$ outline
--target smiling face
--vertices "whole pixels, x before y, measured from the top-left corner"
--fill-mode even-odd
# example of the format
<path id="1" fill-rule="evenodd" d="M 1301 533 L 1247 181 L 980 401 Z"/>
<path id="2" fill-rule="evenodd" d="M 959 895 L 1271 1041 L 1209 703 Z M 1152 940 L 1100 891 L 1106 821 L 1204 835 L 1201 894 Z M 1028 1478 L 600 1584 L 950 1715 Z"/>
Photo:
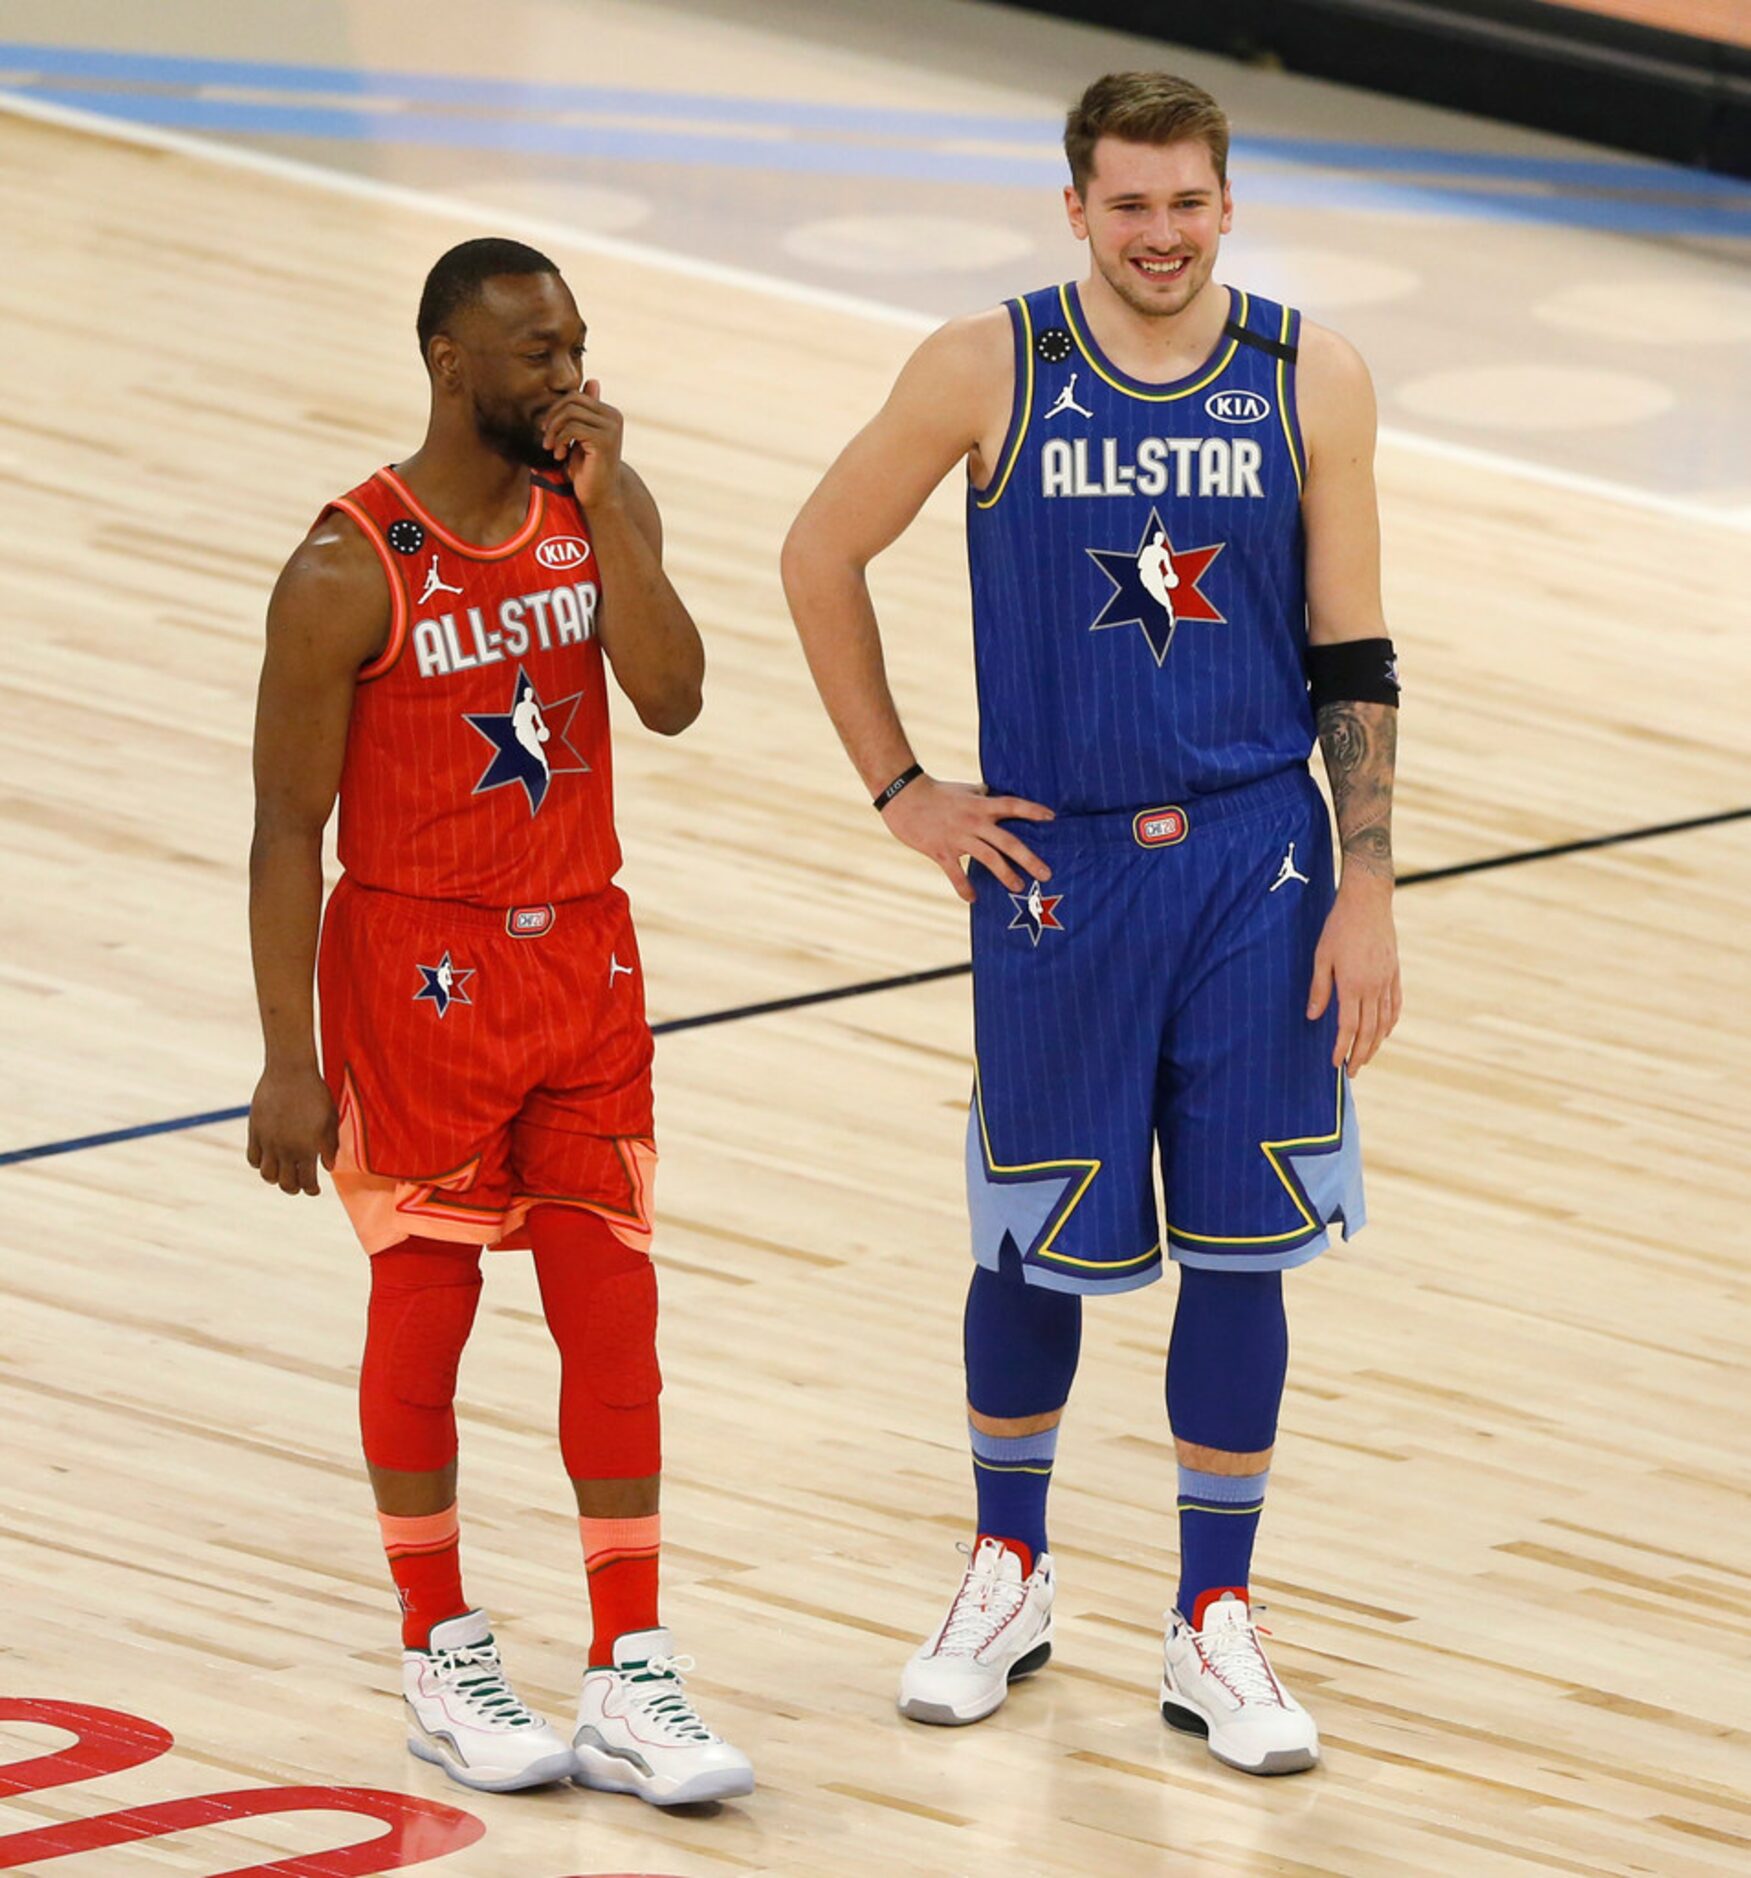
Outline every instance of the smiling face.
<path id="1" fill-rule="evenodd" d="M 554 404 L 580 387 L 586 328 L 567 285 L 556 273 L 494 275 L 481 283 L 479 292 L 432 342 L 430 360 L 435 380 L 452 395 L 466 400 L 479 441 L 495 453 L 527 467 L 553 469 L 553 456 L 541 446 L 543 421 Z"/>
<path id="2" fill-rule="evenodd" d="M 1083 193 L 1066 186 L 1066 208 L 1073 233 L 1089 243 L 1094 269 L 1128 307 L 1145 318 L 1169 318 L 1184 312 L 1212 278 L 1222 235 L 1232 226 L 1232 198 L 1208 145 L 1199 139 L 1152 145 L 1103 136 L 1096 143 Z"/>

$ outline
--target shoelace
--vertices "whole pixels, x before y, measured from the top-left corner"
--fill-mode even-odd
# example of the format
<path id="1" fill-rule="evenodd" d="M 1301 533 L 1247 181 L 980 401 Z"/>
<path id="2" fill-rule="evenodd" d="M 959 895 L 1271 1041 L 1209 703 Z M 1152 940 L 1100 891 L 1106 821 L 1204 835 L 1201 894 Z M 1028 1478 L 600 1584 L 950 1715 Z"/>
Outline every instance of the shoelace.
<path id="1" fill-rule="evenodd" d="M 977 1655 L 1018 1610 L 1026 1595 L 1026 1585 L 1004 1583 L 992 1572 L 975 1572 L 970 1565 L 950 1612 L 936 1653 L 940 1655 Z M 959 1549 L 966 1555 L 970 1550 L 963 1544 Z"/>
<path id="2" fill-rule="evenodd" d="M 650 1689 L 635 1689 L 632 1696 L 641 1713 L 655 1723 L 670 1739 L 679 1743 L 709 1743 L 718 1739 L 701 1721 L 684 1694 L 681 1677 L 696 1667 L 695 1659 L 687 1655 L 654 1658 L 628 1670 L 626 1678 L 629 1685 L 650 1684 Z"/>
<path id="3" fill-rule="evenodd" d="M 1255 1702 L 1282 1707 L 1282 1696 L 1258 1638 L 1270 1633 L 1254 1622 L 1194 1634 L 1194 1643 L 1202 1659 L 1243 1704 Z"/>
<path id="4" fill-rule="evenodd" d="M 465 1647 L 432 1652 L 432 1661 L 439 1677 L 448 1683 L 465 1705 L 475 1710 L 491 1725 L 509 1727 L 534 1726 L 538 1719 L 524 1707 L 506 1682 L 496 1647 Z M 477 1668 L 480 1674 L 468 1675 L 457 1673 Z"/>

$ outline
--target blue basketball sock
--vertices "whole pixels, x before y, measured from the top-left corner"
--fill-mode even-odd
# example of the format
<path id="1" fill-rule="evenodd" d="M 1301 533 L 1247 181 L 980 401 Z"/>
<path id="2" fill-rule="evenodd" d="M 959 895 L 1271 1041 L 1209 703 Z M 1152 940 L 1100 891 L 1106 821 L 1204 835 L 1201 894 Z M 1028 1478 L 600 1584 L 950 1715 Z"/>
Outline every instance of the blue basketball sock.
<path id="1" fill-rule="evenodd" d="M 1178 1511 L 1181 1557 L 1181 1574 L 1176 1606 L 1195 1626 L 1202 1621 L 1202 1604 L 1225 1589 L 1247 1594 L 1253 1547 L 1270 1471 L 1246 1476 L 1227 1476 L 1180 1467 L 1178 1471 Z"/>
<path id="2" fill-rule="evenodd" d="M 1167 1401 L 1172 1430 L 1178 1439 L 1226 1453 L 1251 1454 L 1273 1447 L 1287 1362 L 1287 1328 L 1280 1273 L 1233 1272 L 1183 1266 L 1167 1370 Z M 1176 1604 L 1194 1624 L 1201 1618 L 1200 1602 L 1227 1588 L 1244 1593 L 1269 1470 L 1238 1476 L 1180 1468 L 1178 1497 L 1181 1574 Z"/>
<path id="3" fill-rule="evenodd" d="M 983 1417 L 1024 1419 L 1061 1409 L 1067 1400 L 1080 1351 L 1081 1298 L 1029 1285 L 1010 1272 L 995 1273 L 976 1266 L 969 1289 L 963 1328 L 969 1406 Z M 1024 1577 L 1031 1572 L 1036 1555 L 1047 1549 L 1046 1506 L 1057 1436 L 1056 1426 L 1032 1435 L 996 1437 L 971 1428 L 979 1535 L 1003 1538 L 1021 1557 Z"/>
<path id="4" fill-rule="evenodd" d="M 1021 1559 L 1023 1577 L 1030 1575 L 1036 1556 L 1047 1550 L 1046 1507 L 1058 1432 L 1056 1427 L 1025 1436 L 999 1437 L 985 1433 L 968 1422 L 977 1499 L 978 1535 L 1001 1538 Z"/>

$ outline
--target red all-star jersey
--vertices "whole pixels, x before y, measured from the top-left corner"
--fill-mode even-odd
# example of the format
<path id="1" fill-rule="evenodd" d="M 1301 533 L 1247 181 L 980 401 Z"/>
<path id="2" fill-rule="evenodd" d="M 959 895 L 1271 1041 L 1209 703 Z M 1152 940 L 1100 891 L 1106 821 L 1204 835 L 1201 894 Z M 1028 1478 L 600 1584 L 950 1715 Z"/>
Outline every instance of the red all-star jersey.
<path id="1" fill-rule="evenodd" d="M 359 884 L 402 894 L 504 907 L 563 901 L 597 892 L 611 881 L 622 859 L 613 824 L 609 732 L 603 659 L 595 628 L 601 585 L 586 520 L 568 483 L 533 474 L 525 520 L 510 539 L 490 549 L 460 540 L 429 514 L 391 469 L 385 468 L 323 510 L 344 512 L 371 541 L 389 581 L 393 617 L 387 646 L 359 673 L 340 788 L 339 858 Z"/>

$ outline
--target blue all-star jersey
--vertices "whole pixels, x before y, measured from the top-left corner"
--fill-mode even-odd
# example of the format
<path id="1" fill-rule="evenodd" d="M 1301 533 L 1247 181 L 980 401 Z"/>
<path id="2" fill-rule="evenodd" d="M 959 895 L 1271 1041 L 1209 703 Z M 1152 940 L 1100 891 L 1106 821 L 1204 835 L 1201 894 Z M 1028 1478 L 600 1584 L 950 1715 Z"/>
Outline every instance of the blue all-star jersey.
<path id="1" fill-rule="evenodd" d="M 1067 814 L 1144 808 L 1234 788 L 1307 763 L 1316 734 L 1304 676 L 1306 624 L 1301 496 L 1305 459 L 1295 413 L 1298 312 L 1232 289 L 1228 327 L 1209 360 L 1181 382 L 1153 386 L 1122 373 L 1097 346 L 1072 283 L 1009 302 L 1016 365 L 1013 415 L 994 478 L 984 492 L 969 491 L 968 534 L 984 780 L 994 793 L 1019 793 Z"/>

